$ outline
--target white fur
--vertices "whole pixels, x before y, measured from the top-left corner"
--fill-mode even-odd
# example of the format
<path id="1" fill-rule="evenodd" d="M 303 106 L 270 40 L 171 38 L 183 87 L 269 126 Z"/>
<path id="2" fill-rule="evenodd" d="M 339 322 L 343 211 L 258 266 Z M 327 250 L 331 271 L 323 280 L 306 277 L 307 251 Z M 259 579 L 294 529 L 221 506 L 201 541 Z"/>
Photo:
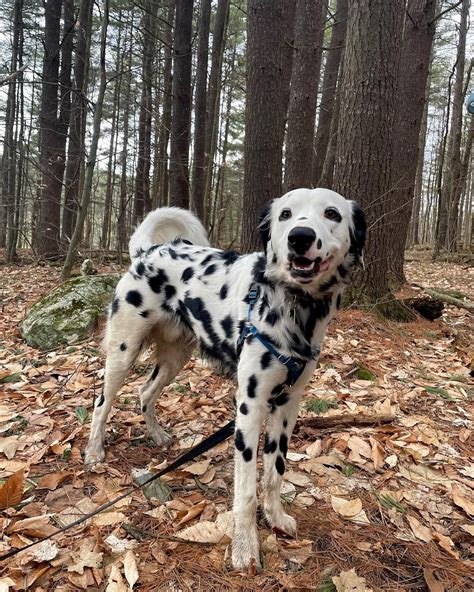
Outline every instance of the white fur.
<path id="1" fill-rule="evenodd" d="M 266 254 L 256 253 L 242 256 L 210 248 L 202 224 L 190 213 L 173 207 L 152 212 L 135 232 L 130 243 L 132 266 L 120 281 L 110 311 L 104 343 L 107 356 L 104 391 L 96 400 L 85 461 L 91 463 L 104 460 L 105 425 L 113 400 L 143 345 L 151 344 L 156 366 L 140 391 L 141 406 L 149 434 L 158 445 L 165 445 L 170 438 L 158 423 L 155 413 L 155 402 L 163 387 L 170 383 L 187 361 L 196 345 L 237 376 L 234 499 L 234 531 L 232 561 L 235 568 L 245 570 L 253 560 L 260 567 L 256 511 L 257 452 L 261 428 L 266 421 L 266 439 L 263 482 L 265 515 L 270 525 L 292 534 L 296 532 L 296 521 L 283 509 L 280 494 L 287 445 L 297 418 L 299 400 L 316 366 L 316 353 L 321 346 L 327 326 L 339 304 L 352 267 L 363 246 L 354 244 L 354 205 L 330 190 L 295 190 L 272 202 L 267 221 L 271 235 L 266 244 Z M 253 309 L 251 322 L 281 353 L 307 362 L 305 370 L 294 386 L 284 386 L 289 371 L 255 338 L 247 337 L 239 353 L 237 346 L 240 327 L 247 319 L 247 297 L 250 287 L 259 287 L 259 297 Z M 293 254 L 288 243 L 290 229 L 302 226 L 314 230 L 317 238 L 304 254 L 307 259 L 327 258 L 327 268 L 301 278 L 291 270 Z M 327 208 L 337 208 L 341 216 L 339 223 L 327 219 Z M 282 208 L 291 208 L 291 219 L 279 220 Z M 178 235 L 191 240 L 193 245 L 174 240 Z"/>
<path id="2" fill-rule="evenodd" d="M 136 258 L 137 254 L 148 249 L 152 246 L 157 244 L 161 244 L 178 237 L 188 240 L 192 243 L 197 245 L 208 246 L 209 244 L 207 233 L 200 221 L 190 211 L 175 207 L 163 207 L 149 213 L 130 238 L 129 247 L 129 253 L 132 260 Z"/>

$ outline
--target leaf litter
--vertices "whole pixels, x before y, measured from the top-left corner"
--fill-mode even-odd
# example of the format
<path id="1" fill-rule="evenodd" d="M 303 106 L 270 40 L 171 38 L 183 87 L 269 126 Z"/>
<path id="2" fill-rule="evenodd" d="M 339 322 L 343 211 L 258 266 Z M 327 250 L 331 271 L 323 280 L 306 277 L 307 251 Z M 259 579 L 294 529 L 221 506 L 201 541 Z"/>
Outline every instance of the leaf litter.
<path id="1" fill-rule="evenodd" d="M 474 537 L 472 522 L 474 498 L 472 384 L 470 377 L 472 321 L 467 311 L 447 306 L 440 321 L 419 321 L 404 325 L 388 323 L 361 311 L 342 311 L 328 332 L 319 368 L 308 386 L 300 412 L 301 419 L 331 420 L 330 425 L 301 421 L 296 426 L 281 496 L 299 523 L 297 538 L 287 539 L 269 531 L 262 518 L 258 520 L 264 570 L 251 576 L 230 571 L 232 473 L 232 442 L 224 442 L 189 465 L 164 477 L 155 491 L 136 490 L 112 509 L 55 538 L 4 562 L 0 568 L 0 590 L 172 590 L 292 590 L 467 590 L 472 584 Z M 160 421 L 174 437 L 169 449 L 163 451 L 147 438 L 136 394 L 149 364 L 145 356 L 118 396 L 107 427 L 107 459 L 88 473 L 81 457 L 87 438 L 94 397 L 100 395 L 104 375 L 99 330 L 85 343 L 46 353 L 29 348 L 20 338 L 18 327 L 28 306 L 59 282 L 57 268 L 22 266 L 4 267 L 0 319 L 3 342 L 0 371 L 0 516 L 1 552 L 22 547 L 75 520 L 126 490 L 139 477 L 157 470 L 232 418 L 233 383 L 219 376 L 198 357 L 193 358 L 157 401 Z M 473 299 L 472 271 L 455 264 L 408 263 L 409 280 L 438 289 L 459 289 Z M 341 419 L 350 415 L 359 416 L 363 422 L 345 425 Z M 394 419 L 377 423 L 378 415 Z"/>

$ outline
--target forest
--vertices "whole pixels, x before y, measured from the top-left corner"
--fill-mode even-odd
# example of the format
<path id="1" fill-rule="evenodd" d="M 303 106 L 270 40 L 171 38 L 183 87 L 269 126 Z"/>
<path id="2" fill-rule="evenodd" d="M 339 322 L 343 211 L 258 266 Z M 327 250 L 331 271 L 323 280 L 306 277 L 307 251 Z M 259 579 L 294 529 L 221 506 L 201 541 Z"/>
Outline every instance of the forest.
<path id="1" fill-rule="evenodd" d="M 327 335 L 319 367 L 307 387 L 290 449 L 282 498 L 299 520 L 298 536 L 291 540 L 268 528 L 261 539 L 263 572 L 237 575 L 229 567 L 232 443 L 223 443 L 194 463 L 142 490 L 138 488 L 116 506 L 71 530 L 0 563 L 0 590 L 317 590 L 324 592 L 391 590 L 465 591 L 472 587 L 474 492 L 472 382 L 474 191 L 474 43 L 471 0 L 4 0 L 0 17 L 0 329 L 3 341 L 0 357 L 0 555 L 27 546 L 106 503 L 200 441 L 232 416 L 232 382 L 212 372 L 197 353 L 164 392 L 157 405 L 175 439 L 165 452 L 145 437 L 136 393 L 151 362 L 145 356 L 122 390 L 109 426 L 107 463 L 87 473 L 82 460 L 95 398 L 99 395 L 104 375 L 101 339 L 106 308 L 120 275 L 129 266 L 128 243 L 135 228 L 155 207 L 174 206 L 191 210 L 201 219 L 213 246 L 245 253 L 262 250 L 257 228 L 264 205 L 292 189 L 325 187 L 357 202 L 365 212 L 368 229 L 363 269 L 358 270 Z M 61 314 L 50 298 L 78 285 L 91 306 Z M 50 316 L 27 317 L 46 301 Z"/>

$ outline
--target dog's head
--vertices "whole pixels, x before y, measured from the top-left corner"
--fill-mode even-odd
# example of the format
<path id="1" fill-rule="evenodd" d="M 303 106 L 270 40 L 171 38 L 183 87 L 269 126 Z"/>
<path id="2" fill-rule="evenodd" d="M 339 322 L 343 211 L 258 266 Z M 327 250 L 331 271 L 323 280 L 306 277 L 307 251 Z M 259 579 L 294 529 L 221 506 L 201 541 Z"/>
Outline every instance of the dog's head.
<path id="1" fill-rule="evenodd" d="M 259 226 L 267 258 L 269 272 L 273 279 L 310 291 L 317 291 L 318 287 L 325 282 L 339 265 L 352 266 L 363 261 L 363 249 L 365 241 L 366 225 L 364 214 L 356 203 L 348 200 L 330 189 L 296 189 L 269 203 L 263 212 Z"/>

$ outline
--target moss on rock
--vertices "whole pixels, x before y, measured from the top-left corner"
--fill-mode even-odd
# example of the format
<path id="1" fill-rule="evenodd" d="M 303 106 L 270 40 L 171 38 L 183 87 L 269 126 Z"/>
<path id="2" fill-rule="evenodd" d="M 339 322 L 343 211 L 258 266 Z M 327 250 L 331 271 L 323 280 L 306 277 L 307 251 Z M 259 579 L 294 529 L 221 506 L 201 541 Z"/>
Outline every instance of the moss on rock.
<path id="1" fill-rule="evenodd" d="M 108 275 L 77 277 L 65 282 L 44 297 L 37 301 L 29 310 L 21 325 L 21 334 L 29 345 L 44 351 L 53 350 L 64 345 L 68 345 L 82 341 L 88 337 L 113 296 L 117 284 L 120 278 L 120 274 L 106 274 Z"/>

